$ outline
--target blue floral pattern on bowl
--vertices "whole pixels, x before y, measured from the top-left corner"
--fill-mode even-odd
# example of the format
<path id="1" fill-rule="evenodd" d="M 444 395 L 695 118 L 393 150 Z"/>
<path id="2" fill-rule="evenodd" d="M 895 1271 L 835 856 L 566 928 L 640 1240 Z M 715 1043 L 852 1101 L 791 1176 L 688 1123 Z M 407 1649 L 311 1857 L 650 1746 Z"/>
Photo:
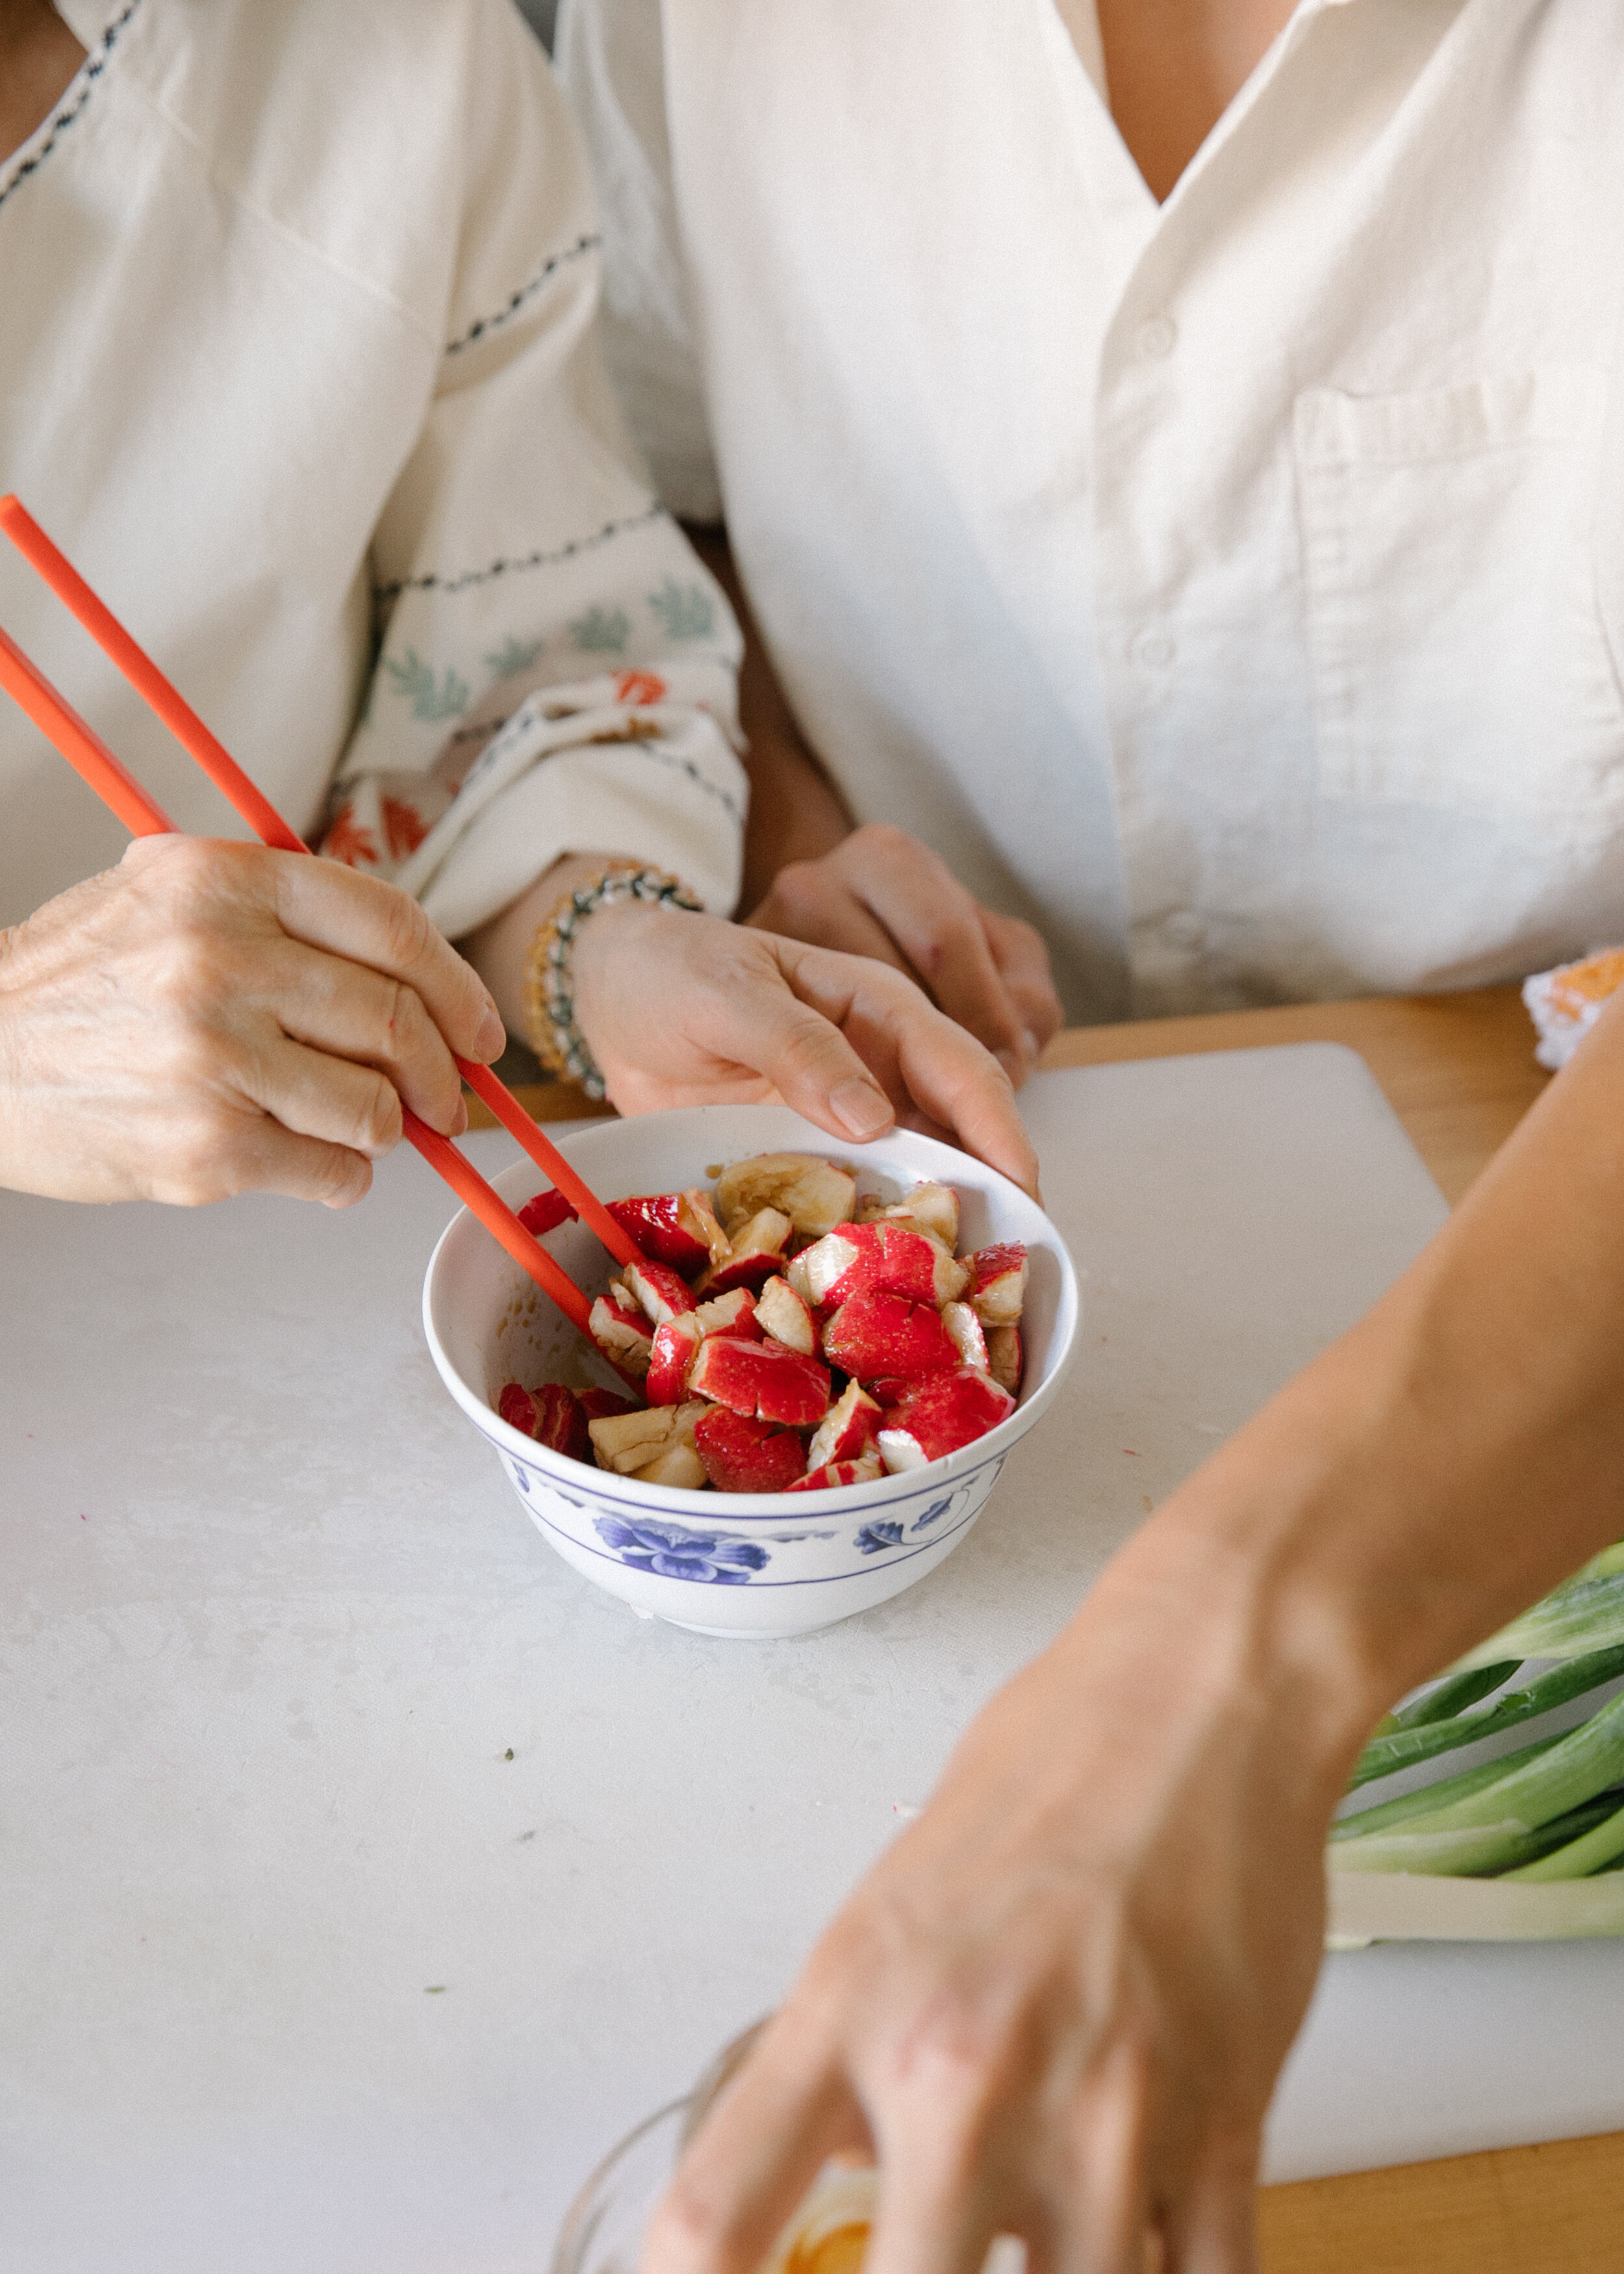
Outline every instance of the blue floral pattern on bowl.
<path id="1" fill-rule="evenodd" d="M 693 1531 L 669 1522 L 598 1517 L 593 1519 L 595 1530 L 623 1565 L 665 1577 L 709 1585 L 741 1585 L 771 1561 L 767 1548 L 738 1536 Z"/>
<path id="2" fill-rule="evenodd" d="M 883 1552 L 899 1544 L 903 1535 L 904 1525 L 897 1521 L 883 1520 L 867 1524 L 854 1535 L 853 1545 L 865 1557 Z"/>

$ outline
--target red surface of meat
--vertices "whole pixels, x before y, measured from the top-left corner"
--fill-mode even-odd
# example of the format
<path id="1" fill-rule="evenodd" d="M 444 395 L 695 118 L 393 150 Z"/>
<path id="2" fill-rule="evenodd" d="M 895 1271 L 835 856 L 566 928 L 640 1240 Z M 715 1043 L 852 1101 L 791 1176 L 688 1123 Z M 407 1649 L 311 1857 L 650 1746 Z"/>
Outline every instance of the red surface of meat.
<path id="1" fill-rule="evenodd" d="M 695 1425 L 695 1447 L 714 1487 L 723 1492 L 772 1493 L 785 1491 L 801 1475 L 805 1462 L 804 1445 L 793 1430 L 778 1427 L 717 1404 L 709 1409 Z"/>
<path id="2" fill-rule="evenodd" d="M 831 1362 L 867 1384 L 883 1377 L 915 1378 L 959 1366 L 959 1353 L 933 1305 L 911 1302 L 896 1294 L 878 1292 L 857 1295 L 840 1306 L 823 1329 L 823 1352 Z"/>

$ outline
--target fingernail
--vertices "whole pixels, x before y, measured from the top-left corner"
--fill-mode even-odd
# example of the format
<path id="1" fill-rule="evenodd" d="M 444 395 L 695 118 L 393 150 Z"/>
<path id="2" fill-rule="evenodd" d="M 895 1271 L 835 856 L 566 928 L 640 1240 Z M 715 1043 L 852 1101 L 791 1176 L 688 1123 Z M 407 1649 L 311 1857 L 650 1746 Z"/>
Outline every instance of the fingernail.
<path id="1" fill-rule="evenodd" d="M 1029 1030 L 1023 1030 L 1022 1038 L 1023 1047 L 1029 1059 L 1035 1060 L 1041 1054 L 1041 1045 L 1035 1035 Z"/>
<path id="2" fill-rule="evenodd" d="M 492 1005 L 485 1013 L 476 1041 L 475 1056 L 485 1063 L 492 1062 L 500 1056 L 506 1045 L 505 1025 Z"/>
<path id="3" fill-rule="evenodd" d="M 876 1135 L 893 1122 L 894 1115 L 888 1101 L 873 1086 L 854 1078 L 838 1085 L 830 1095 L 829 1106 L 853 1139 L 864 1139 Z"/>
<path id="4" fill-rule="evenodd" d="M 454 1138 L 465 1133 L 469 1126 L 469 1117 L 465 1097 L 459 1092 L 449 1133 Z"/>

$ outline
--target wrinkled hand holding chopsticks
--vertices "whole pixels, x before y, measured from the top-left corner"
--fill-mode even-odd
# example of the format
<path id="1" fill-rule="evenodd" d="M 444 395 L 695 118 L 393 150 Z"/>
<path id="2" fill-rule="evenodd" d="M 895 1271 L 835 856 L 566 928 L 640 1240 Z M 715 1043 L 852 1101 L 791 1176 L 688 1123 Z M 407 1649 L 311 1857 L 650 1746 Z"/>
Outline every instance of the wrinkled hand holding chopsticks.
<path id="1" fill-rule="evenodd" d="M 311 852 L 16 499 L 0 497 L 0 529 L 87 631 L 139 695 L 268 847 L 304 854 Z M 127 828 L 137 836 L 174 832 L 175 824 L 17 645 L 0 630 L 0 683 Z M 403 1131 L 414 1146 L 528 1274 L 583 1333 L 588 1330 L 589 1305 L 580 1290 L 449 1140 L 430 1127 L 402 1103 Z M 460 1073 L 621 1264 L 637 1261 L 639 1253 L 626 1233 L 489 1067 L 458 1057 Z"/>

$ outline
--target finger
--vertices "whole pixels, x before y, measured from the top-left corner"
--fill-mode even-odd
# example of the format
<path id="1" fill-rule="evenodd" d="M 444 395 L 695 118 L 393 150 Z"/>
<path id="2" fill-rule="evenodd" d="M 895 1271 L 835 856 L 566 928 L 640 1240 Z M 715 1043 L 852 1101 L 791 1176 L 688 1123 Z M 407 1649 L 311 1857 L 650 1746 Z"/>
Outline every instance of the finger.
<path id="1" fill-rule="evenodd" d="M 288 854 L 274 854 L 276 914 L 289 936 L 395 977 L 414 991 L 453 1051 L 485 1064 L 500 1055 L 507 1036 L 493 1001 L 477 975 L 432 924 L 417 903 L 394 887 L 330 861 Z"/>
<path id="2" fill-rule="evenodd" d="M 1025 1020 L 1035 1056 L 1064 1023 L 1064 1013 L 1054 984 L 1049 951 L 1040 933 L 1029 924 L 982 907 L 980 916 L 996 963 Z"/>
<path id="3" fill-rule="evenodd" d="M 864 831 L 848 855 L 855 888 L 942 1010 L 967 1028 L 1004 1063 L 1014 1081 L 1022 1078 L 1026 1068 L 1026 1023 L 994 960 L 979 903 L 940 858 L 900 831 L 881 828 Z"/>
<path id="4" fill-rule="evenodd" d="M 327 1055 L 386 1073 L 401 1100 L 435 1130 L 452 1135 L 466 1126 L 460 1075 L 444 1038 L 413 988 L 368 967 L 289 940 L 267 957 L 266 1003 L 287 1036 Z"/>
<path id="5" fill-rule="evenodd" d="M 400 1141 L 403 1128 L 400 1098 L 386 1073 L 282 1038 L 259 1051 L 239 1070 L 238 1083 L 243 1096 L 291 1133 L 348 1150 L 370 1160 L 384 1156 Z"/>
<path id="6" fill-rule="evenodd" d="M 1213 2157 L 1202 2169 L 1181 2202 L 1163 2218 L 1168 2274 L 1257 2274 L 1256 2195 L 1258 2142 L 1254 2139 Z"/>
<path id="7" fill-rule="evenodd" d="M 364 1198 L 370 1189 L 373 1175 L 370 1161 L 358 1152 L 289 1131 L 268 1120 L 256 1143 L 253 1172 L 243 1187 L 318 1202 L 333 1209 L 347 1208 Z"/>
<path id="8" fill-rule="evenodd" d="M 265 1191 L 337 1208 L 352 1205 L 371 1189 L 371 1162 L 353 1149 L 289 1130 L 267 1113 L 245 1108 L 240 1101 L 223 1112 L 217 1109 L 184 1116 L 168 1133 L 162 1152 L 162 1165 L 151 1179 L 149 1197 L 169 1205 L 199 1206 L 252 1191 Z"/>
<path id="9" fill-rule="evenodd" d="M 838 2067 L 808 2056 L 792 2013 L 770 2024 L 760 2044 L 726 2089 L 690 2145 L 650 2225 L 640 2274 L 755 2274 L 830 2155 L 868 2146 L 868 2130 L 857 2104 Z"/>
<path id="10" fill-rule="evenodd" d="M 863 903 L 841 881 L 828 875 L 818 863 L 798 863 L 781 872 L 762 905 L 746 920 L 750 928 L 778 933 L 836 952 L 869 957 L 918 979 L 889 932 Z"/>
<path id="11" fill-rule="evenodd" d="M 831 1020 L 784 984 L 780 970 L 748 974 L 720 998 L 707 998 L 693 1037 L 718 1058 L 765 1076 L 786 1104 L 831 1133 L 861 1143 L 875 1137 L 894 1124 L 894 1105 L 868 1065 Z M 857 969 L 878 968 L 854 962 Z"/>
<path id="12" fill-rule="evenodd" d="M 1037 1196 L 1037 1157 L 1021 1121 L 1006 1071 L 964 1028 L 938 1011 L 906 980 L 866 960 L 838 957 L 786 940 L 775 943 L 781 967 L 795 992 L 843 1029 L 864 1062 L 890 1090 L 899 1084 L 914 1104 L 952 1133 L 959 1144 Z"/>

